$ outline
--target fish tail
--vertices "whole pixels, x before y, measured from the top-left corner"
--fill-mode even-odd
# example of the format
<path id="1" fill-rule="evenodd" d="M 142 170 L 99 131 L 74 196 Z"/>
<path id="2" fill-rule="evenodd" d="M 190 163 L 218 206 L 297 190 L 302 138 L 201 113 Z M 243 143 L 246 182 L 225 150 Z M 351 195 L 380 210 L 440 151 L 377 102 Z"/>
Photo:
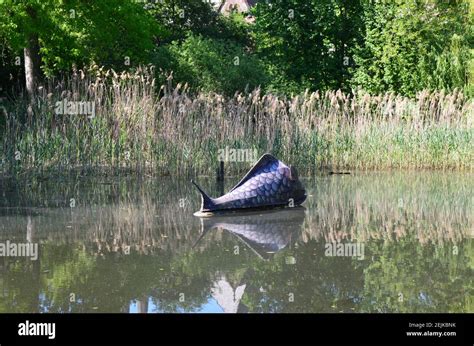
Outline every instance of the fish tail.
<path id="1" fill-rule="evenodd" d="M 213 208 L 215 205 L 213 199 L 207 195 L 199 185 L 193 180 L 191 180 L 191 183 L 193 183 L 199 191 L 201 193 L 202 201 L 201 207 L 201 211 L 209 210 L 213 210 Z"/>

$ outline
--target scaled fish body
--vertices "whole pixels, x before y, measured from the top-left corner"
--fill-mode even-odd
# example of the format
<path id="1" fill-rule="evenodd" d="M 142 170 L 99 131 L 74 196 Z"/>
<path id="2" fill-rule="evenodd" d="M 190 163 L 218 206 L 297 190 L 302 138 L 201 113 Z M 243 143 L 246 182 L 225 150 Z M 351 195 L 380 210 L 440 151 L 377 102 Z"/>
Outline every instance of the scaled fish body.
<path id="1" fill-rule="evenodd" d="M 304 202 L 306 198 L 306 192 L 298 177 L 297 172 L 295 168 L 286 166 L 285 164 L 269 154 L 265 154 L 259 160 L 244 177 L 239 183 L 226 194 L 218 198 L 211 198 L 195 183 L 202 196 L 201 213 L 241 209 L 256 208 L 265 208 L 289 205 L 290 206 L 297 206 Z"/>

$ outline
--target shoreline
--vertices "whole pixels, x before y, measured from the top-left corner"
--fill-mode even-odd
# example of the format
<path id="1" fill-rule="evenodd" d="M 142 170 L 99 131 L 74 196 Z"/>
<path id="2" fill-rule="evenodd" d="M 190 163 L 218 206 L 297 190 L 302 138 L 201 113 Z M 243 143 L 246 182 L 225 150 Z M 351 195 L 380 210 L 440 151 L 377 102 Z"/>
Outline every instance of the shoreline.
<path id="1" fill-rule="evenodd" d="M 126 168 L 102 167 L 76 167 L 67 170 L 56 168 L 45 170 L 36 170 L 32 169 L 13 174 L 0 173 L 0 181 L 19 180 L 29 180 L 34 179 L 38 180 L 61 179 L 71 179 L 84 178 L 89 179 L 112 178 L 162 179 L 183 180 L 189 180 L 192 178 L 200 178 L 212 180 L 216 180 L 216 175 L 210 174 L 181 175 L 170 173 L 163 174 L 159 171 L 149 167 L 141 170 L 137 170 Z M 321 177 L 345 177 L 384 174 L 398 174 L 405 173 L 409 174 L 418 173 L 433 173 L 474 174 L 474 167 L 470 168 L 458 168 L 454 169 L 446 168 L 415 168 L 355 169 L 344 169 L 340 171 L 335 171 L 327 167 L 318 170 L 310 174 L 301 174 L 300 178 L 305 179 L 309 179 Z M 243 166 L 240 172 L 225 175 L 225 180 L 239 180 L 242 176 L 242 172 L 245 173 L 252 165 L 247 166 Z"/>

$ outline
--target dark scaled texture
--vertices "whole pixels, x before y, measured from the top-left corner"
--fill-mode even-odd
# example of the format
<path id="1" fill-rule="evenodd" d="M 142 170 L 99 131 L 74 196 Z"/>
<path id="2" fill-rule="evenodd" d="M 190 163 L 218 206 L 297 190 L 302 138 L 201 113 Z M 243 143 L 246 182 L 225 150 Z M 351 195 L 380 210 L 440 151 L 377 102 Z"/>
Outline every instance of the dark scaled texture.
<path id="1" fill-rule="evenodd" d="M 229 209 L 252 208 L 270 206 L 295 205 L 299 205 L 305 200 L 306 196 L 304 189 L 297 177 L 293 176 L 290 168 L 277 159 L 267 161 L 269 163 L 256 167 L 242 184 L 227 194 L 219 198 L 213 199 L 214 209 Z"/>

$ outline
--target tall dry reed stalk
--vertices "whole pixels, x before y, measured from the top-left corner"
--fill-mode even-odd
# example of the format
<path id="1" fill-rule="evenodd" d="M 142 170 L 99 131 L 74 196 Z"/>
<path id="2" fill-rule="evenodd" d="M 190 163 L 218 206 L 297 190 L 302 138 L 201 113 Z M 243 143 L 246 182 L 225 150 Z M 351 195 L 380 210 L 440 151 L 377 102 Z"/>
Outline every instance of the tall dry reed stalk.
<path id="1" fill-rule="evenodd" d="M 215 94 L 192 94 L 185 85 L 155 87 L 153 67 L 143 67 L 134 73 L 120 73 L 95 67 L 88 72 L 80 71 L 60 79 L 50 79 L 39 92 L 34 106 L 19 99 L 10 105 L 1 139 L 0 156 L 3 171 L 17 173 L 24 170 L 54 169 L 63 171 L 79 167 L 90 169 L 106 167 L 136 170 L 148 169 L 159 174 L 209 174 L 216 168 L 219 149 L 227 147 L 237 149 L 256 149 L 258 153 L 271 152 L 280 158 L 297 166 L 303 174 L 312 174 L 322 167 L 337 168 L 370 169 L 405 168 L 474 169 L 474 102 L 457 91 L 450 93 L 421 91 L 414 100 L 391 93 L 372 96 L 364 92 L 344 93 L 340 91 L 308 92 L 291 98 L 262 93 L 257 89 L 248 94 L 239 93 L 230 98 Z M 89 101 L 95 104 L 95 117 L 91 119 L 84 115 L 59 115 L 55 113 L 55 104 L 65 100 L 71 101 Z M 248 169 L 249 164 L 229 163 L 227 173 L 236 174 Z"/>

